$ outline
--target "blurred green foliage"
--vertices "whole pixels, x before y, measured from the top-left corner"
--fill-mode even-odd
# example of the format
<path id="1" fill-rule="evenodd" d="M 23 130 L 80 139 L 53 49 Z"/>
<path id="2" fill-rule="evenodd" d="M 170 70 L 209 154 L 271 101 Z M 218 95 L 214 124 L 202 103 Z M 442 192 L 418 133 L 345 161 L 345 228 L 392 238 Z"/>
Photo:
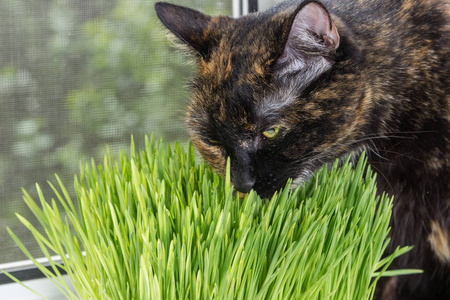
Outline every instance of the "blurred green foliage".
<path id="1" fill-rule="evenodd" d="M 3 252 L 12 254 L 0 256 L 0 263 L 16 260 L 14 244 L 3 231 L 6 226 L 13 228 L 17 226 L 14 212 L 29 215 L 22 200 L 21 186 L 31 192 L 36 182 L 43 186 L 56 172 L 65 180 L 71 180 L 82 162 L 103 156 L 108 146 L 113 154 L 128 147 L 132 134 L 138 147 L 142 146 L 144 135 L 153 133 L 169 142 L 187 140 L 183 109 L 189 95 L 184 85 L 193 72 L 185 56 L 177 52 L 165 36 L 166 31 L 157 18 L 153 7 L 155 0 L 1 0 L 0 5 L 0 104 L 0 231 L 0 242 L 5 248 Z M 191 0 L 169 1 L 198 9 L 210 14 L 231 14 L 231 1 Z"/>

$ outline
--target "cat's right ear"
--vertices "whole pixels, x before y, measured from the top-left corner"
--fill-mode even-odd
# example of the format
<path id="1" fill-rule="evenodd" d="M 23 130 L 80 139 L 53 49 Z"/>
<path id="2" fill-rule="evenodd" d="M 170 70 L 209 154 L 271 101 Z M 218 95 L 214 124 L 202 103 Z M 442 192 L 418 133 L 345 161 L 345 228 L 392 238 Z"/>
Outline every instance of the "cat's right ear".
<path id="1" fill-rule="evenodd" d="M 157 15 L 161 21 L 175 36 L 202 56 L 206 56 L 209 51 L 210 44 L 210 40 L 204 37 L 206 30 L 212 18 L 198 11 L 185 7 L 163 2 L 156 2 L 155 7 Z"/>

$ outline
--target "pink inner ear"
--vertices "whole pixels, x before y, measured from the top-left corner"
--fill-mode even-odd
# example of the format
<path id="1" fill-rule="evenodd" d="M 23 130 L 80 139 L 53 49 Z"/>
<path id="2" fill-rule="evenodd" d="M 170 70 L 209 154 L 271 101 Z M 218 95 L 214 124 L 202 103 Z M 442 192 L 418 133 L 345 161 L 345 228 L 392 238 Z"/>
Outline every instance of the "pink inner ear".
<path id="1" fill-rule="evenodd" d="M 324 39 L 325 43 L 332 47 L 336 49 L 339 45 L 340 38 L 335 25 L 334 24 L 325 8 L 321 5 L 315 2 L 311 2 L 302 7 L 295 17 L 294 22 L 292 26 L 293 29 L 298 26 L 301 27 L 306 27 L 308 28 Z"/>
<path id="2" fill-rule="evenodd" d="M 278 74 L 287 74 L 297 72 L 303 69 L 304 82 L 308 82 L 307 78 L 315 78 L 319 74 L 331 66 L 331 61 L 323 58 L 326 57 L 332 57 L 335 50 L 339 45 L 339 36 L 336 27 L 326 9 L 320 4 L 316 2 L 309 2 L 300 8 L 293 20 L 291 26 L 282 55 L 280 56 L 275 65 Z"/>

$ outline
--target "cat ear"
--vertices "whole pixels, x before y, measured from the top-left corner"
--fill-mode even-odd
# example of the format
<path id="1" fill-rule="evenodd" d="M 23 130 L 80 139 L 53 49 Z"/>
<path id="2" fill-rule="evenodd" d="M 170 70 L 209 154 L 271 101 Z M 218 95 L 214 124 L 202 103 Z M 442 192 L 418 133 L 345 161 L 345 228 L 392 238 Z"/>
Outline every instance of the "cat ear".
<path id="1" fill-rule="evenodd" d="M 288 67 L 292 71 L 299 70 L 307 65 L 307 59 L 311 56 L 329 56 L 339 47 L 340 38 L 336 27 L 328 12 L 323 5 L 317 2 L 309 2 L 300 8 L 293 19 L 289 34 L 287 38 L 283 52 L 277 63 L 278 68 Z"/>
<path id="2" fill-rule="evenodd" d="M 328 12 L 323 5 L 316 2 L 310 2 L 302 7 L 297 14 L 295 18 L 292 26 L 291 31 L 300 28 L 305 28 L 309 29 L 320 38 L 322 38 L 324 45 L 330 48 L 335 49 L 339 46 L 340 38 L 335 25 Z"/>
<path id="3" fill-rule="evenodd" d="M 163 24 L 177 37 L 184 43 L 193 48 L 200 55 L 204 56 L 208 53 L 210 41 L 204 38 L 204 33 L 212 17 L 211 17 L 192 9 L 168 3 L 160 2 L 156 2 L 155 7 L 157 15 Z"/>

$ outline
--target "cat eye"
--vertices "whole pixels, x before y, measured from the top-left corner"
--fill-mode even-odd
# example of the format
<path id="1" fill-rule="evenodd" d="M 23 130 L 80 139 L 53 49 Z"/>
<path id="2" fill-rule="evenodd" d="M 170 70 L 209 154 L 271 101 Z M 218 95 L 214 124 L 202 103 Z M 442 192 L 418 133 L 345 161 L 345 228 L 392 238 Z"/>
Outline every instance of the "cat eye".
<path id="1" fill-rule="evenodd" d="M 276 127 L 272 127 L 263 132 L 263 134 L 266 138 L 271 139 L 275 138 L 278 134 L 280 130 L 280 126 L 274 126 Z"/>
<path id="2" fill-rule="evenodd" d="M 218 141 L 213 139 L 208 139 L 208 143 L 212 144 L 213 145 L 219 145 L 222 144 Z"/>

